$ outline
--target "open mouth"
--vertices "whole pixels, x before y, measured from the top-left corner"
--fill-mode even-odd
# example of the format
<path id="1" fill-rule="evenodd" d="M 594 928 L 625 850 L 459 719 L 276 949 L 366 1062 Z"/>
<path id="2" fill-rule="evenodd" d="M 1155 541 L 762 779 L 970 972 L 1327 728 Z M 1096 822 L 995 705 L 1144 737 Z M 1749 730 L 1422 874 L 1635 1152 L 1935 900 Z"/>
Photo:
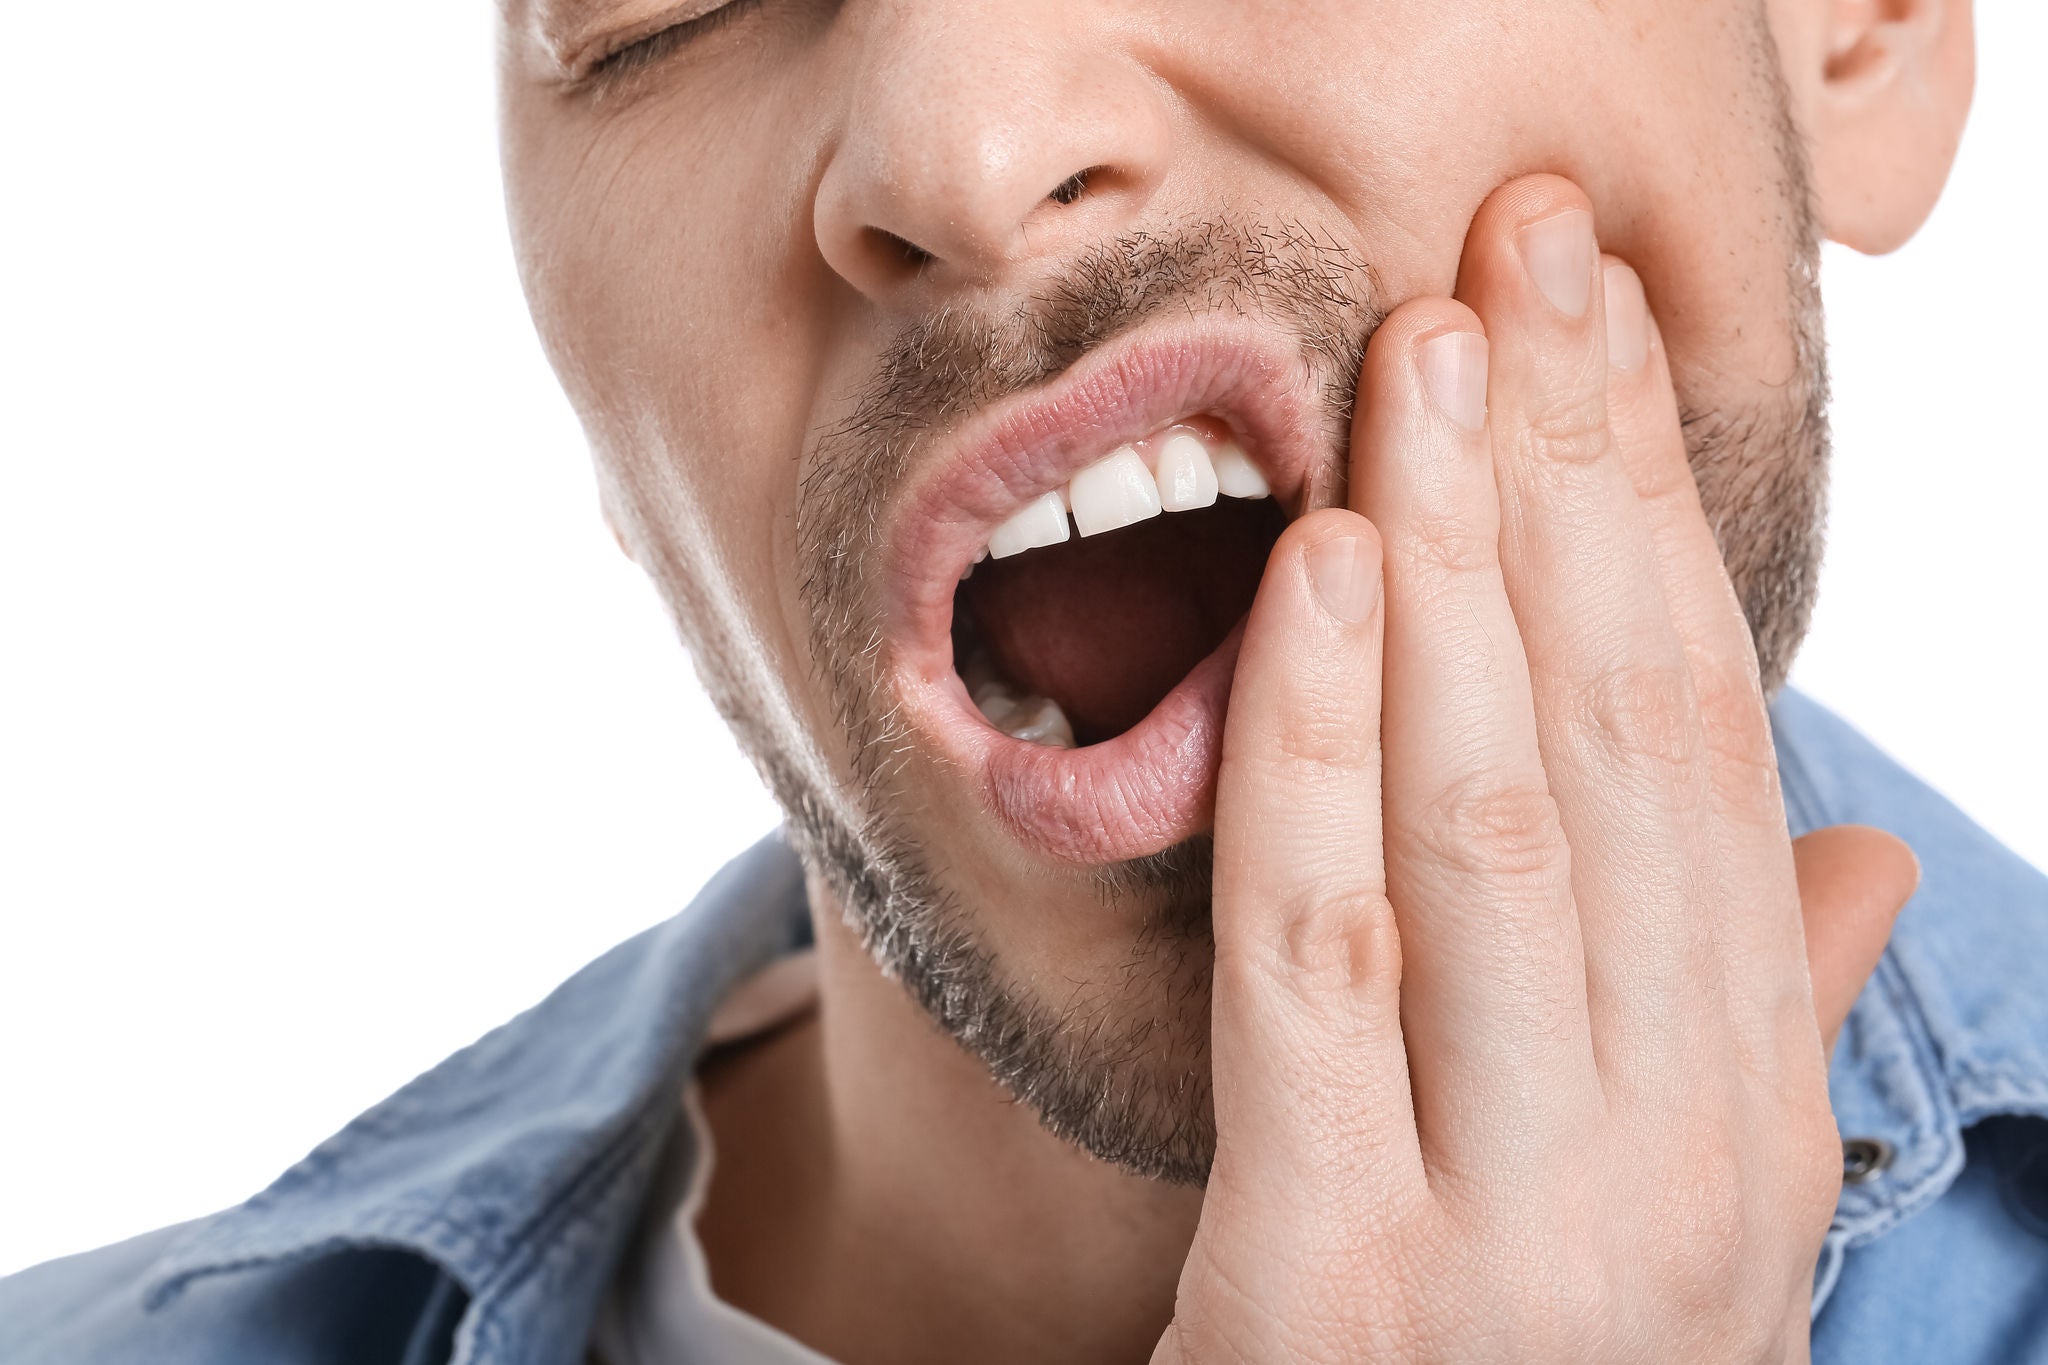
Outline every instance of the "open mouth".
<path id="1" fill-rule="evenodd" d="M 1265 478 L 1223 421 L 1202 414 L 1125 445 L 1076 473 L 1065 488 L 1046 492 L 994 530 L 985 553 L 956 590 L 951 633 L 955 666 L 972 701 L 991 726 L 1019 741 L 1065 748 L 1101 744 L 1131 730 L 1228 637 L 1250 608 L 1265 561 L 1285 524 Z"/>
<path id="2" fill-rule="evenodd" d="M 1049 385 L 995 406 L 959 432 L 905 502 L 889 537 L 889 652 L 897 693 L 911 726 L 977 782 L 981 799 L 1022 843 L 1068 861 L 1094 865 L 1155 854 L 1208 829 L 1236 646 L 1271 549 L 1290 517 L 1317 501 L 1316 480 L 1335 465 L 1318 421 L 1318 387 L 1298 344 L 1246 318 L 1219 318 L 1161 328 L 1090 354 Z"/>

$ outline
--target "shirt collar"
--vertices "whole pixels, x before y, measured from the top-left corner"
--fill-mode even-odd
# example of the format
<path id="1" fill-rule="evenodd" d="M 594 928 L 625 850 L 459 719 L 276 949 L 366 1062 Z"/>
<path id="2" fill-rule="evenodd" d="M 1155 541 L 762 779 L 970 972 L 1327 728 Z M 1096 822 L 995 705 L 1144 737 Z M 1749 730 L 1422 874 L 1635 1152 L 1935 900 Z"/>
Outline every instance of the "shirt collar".
<path id="1" fill-rule="evenodd" d="M 1845 1185 L 1834 1224 L 1836 1240 L 1851 1247 L 1881 1235 L 1946 1191 L 1963 1166 L 1962 1130 L 1995 1114 L 2048 1115 L 2048 954 L 2048 881 L 1834 715 L 1790 690 L 1772 706 L 1780 772 L 1793 834 L 1834 823 L 1861 823 L 1885 829 L 1905 839 L 1921 862 L 1922 883 L 1903 911 L 1881 962 L 1846 1023 L 1833 1060 L 1830 1091 L 1843 1138 L 1874 1138 L 1889 1146 L 1890 1162 L 1862 1183 Z"/>
<path id="2" fill-rule="evenodd" d="M 800 866 L 779 840 L 770 837 L 727 865 L 681 915 L 609 951 L 534 1007 L 421 1076 L 349 1124 L 247 1202 L 200 1223 L 168 1249 L 150 1276 L 149 1307 L 163 1305 L 198 1277 L 365 1247 L 405 1249 L 430 1258 L 463 1285 L 477 1314 L 488 1313 L 493 1296 L 523 1280 L 545 1278 L 558 1301 L 586 1299 L 593 1310 L 676 1110 L 674 1101 L 716 1005 L 731 985 L 796 944 L 807 930 Z M 578 1254 L 546 1276 L 534 1276 L 532 1263 L 567 1241 L 578 1243 Z M 581 1236 L 564 1236 L 570 1222 L 581 1224 Z"/>
<path id="3" fill-rule="evenodd" d="M 712 1011 L 733 985 L 800 941 L 806 930 L 801 869 L 784 844 L 770 837 L 727 866 L 684 913 L 602 956 L 537 1006 L 436 1067 L 357 1119 L 247 1202 L 194 1226 L 154 1267 L 148 1301 L 161 1305 L 198 1277 L 357 1247 L 402 1248 L 435 1260 L 470 1293 L 476 1319 L 530 1273 L 572 1220 L 601 1234 L 545 1280 L 558 1305 L 595 1305 L 630 1226 Z M 1869 1182 L 1845 1187 L 1831 1240 L 1838 1248 L 1876 1237 L 1947 1188 L 1963 1164 L 1961 1129 L 1992 1113 L 2048 1114 L 2048 886 L 2048 882 L 1830 713 L 1789 690 L 1772 707 L 1780 770 L 1793 833 L 1841 821 L 1871 824 L 1901 835 L 1921 858 L 1922 880 L 1871 983 L 1853 1010 L 1836 1052 L 1830 1084 L 1842 1133 L 1888 1142 L 1895 1157 Z M 581 1324 L 589 1313 L 567 1312 L 558 1321 Z"/>

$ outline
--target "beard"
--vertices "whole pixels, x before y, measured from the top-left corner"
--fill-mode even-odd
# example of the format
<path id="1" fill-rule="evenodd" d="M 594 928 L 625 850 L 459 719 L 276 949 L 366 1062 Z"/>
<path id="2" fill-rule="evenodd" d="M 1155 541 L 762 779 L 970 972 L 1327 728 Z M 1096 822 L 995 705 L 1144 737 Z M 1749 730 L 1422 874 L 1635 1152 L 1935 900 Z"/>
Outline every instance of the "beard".
<path id="1" fill-rule="evenodd" d="M 876 963 L 1054 1135 L 1138 1176 L 1191 1185 L 1205 1182 L 1216 1145 L 1208 1068 L 1211 848 L 1207 837 L 1092 872 L 1093 896 L 1136 928 L 1120 965 L 1089 980 L 1030 981 L 1009 970 L 945 875 L 942 851 L 918 836 L 914 820 L 922 799 L 901 772 L 915 739 L 901 729 L 885 678 L 886 637 L 873 591 L 880 549 L 873 508 L 891 505 L 924 444 L 951 420 L 1052 378 L 1092 349 L 1165 312 L 1228 310 L 1257 317 L 1293 335 L 1319 395 L 1330 465 L 1311 489 L 1341 491 L 1348 432 L 1365 345 L 1384 314 L 1374 272 L 1343 245 L 1293 224 L 1210 222 L 1107 242 L 1078 259 L 1033 297 L 1004 312 L 950 311 L 919 324 L 889 347 L 845 421 L 820 436 L 801 488 L 796 524 L 811 648 L 847 744 L 853 781 L 831 784 L 780 743 L 740 680 L 707 677 L 715 699 L 784 808 L 789 839 Z M 1828 447 L 1816 251 L 1802 151 L 1780 93 L 1787 314 L 1796 372 L 1742 409 L 1688 403 L 1687 374 L 1674 372 L 1689 463 L 1752 636 L 1766 696 L 1780 688 L 1809 620 L 1820 561 Z"/>

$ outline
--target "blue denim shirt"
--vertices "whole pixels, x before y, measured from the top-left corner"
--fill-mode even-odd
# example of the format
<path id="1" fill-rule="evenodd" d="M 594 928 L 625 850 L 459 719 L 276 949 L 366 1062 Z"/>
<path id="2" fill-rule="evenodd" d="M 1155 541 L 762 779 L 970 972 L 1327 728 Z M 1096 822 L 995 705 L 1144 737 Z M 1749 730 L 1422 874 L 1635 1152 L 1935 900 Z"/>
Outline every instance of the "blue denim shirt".
<path id="1" fill-rule="evenodd" d="M 782 844 L 769 839 L 727 866 L 685 913 L 600 957 L 537 1006 L 397 1091 L 242 1205 L 204 1219 L 0 1280 L 0 1365 L 573 1365 L 583 1359 L 593 1317 L 666 1144 L 689 1142 L 672 1120 L 712 1009 L 732 984 L 807 938 L 800 870 Z M 1923 882 L 1841 1037 L 1831 1077 L 1843 1135 L 1886 1143 L 1890 1160 L 1844 1193 L 1816 1275 L 1814 1360 L 1862 1365 L 2048 1362 L 2048 882 L 1827 712 L 1789 692 L 1774 707 L 1784 791 L 1794 831 L 1847 820 L 1881 826 L 1905 837 L 1923 861 Z"/>

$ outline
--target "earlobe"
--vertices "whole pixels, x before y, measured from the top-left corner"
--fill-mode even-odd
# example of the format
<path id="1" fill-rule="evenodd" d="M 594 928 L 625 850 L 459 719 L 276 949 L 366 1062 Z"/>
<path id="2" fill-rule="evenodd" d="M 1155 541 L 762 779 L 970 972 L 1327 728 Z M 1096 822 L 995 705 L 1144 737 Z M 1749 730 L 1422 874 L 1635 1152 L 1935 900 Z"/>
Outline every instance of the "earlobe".
<path id="1" fill-rule="evenodd" d="M 1955 157 L 1974 87 L 1974 38 L 1970 0 L 1825 0 L 1828 28 L 1816 53 L 1815 94 L 1808 108 L 1815 193 L 1822 227 L 1830 238 L 1869 254 L 1889 252 L 1907 241 L 1931 213 Z"/>

